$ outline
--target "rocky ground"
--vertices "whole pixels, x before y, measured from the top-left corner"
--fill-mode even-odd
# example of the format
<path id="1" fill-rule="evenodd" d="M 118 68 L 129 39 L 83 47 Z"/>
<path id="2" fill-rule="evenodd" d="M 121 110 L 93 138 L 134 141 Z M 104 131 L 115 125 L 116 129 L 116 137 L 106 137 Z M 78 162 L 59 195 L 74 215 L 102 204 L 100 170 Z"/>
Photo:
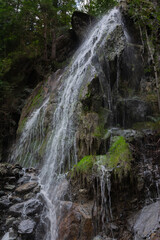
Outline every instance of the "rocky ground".
<path id="1" fill-rule="evenodd" d="M 0 235 L 1 239 L 6 239 L 19 240 L 26 239 L 24 240 L 30 239 L 34 239 L 40 235 L 42 230 L 44 230 L 40 226 L 40 213 L 42 213 L 43 207 L 43 203 L 38 198 L 38 194 L 40 190 L 40 187 L 38 183 L 37 171 L 34 169 L 28 169 L 24 170 L 19 164 L 12 165 L 5 163 L 0 164 Z"/>

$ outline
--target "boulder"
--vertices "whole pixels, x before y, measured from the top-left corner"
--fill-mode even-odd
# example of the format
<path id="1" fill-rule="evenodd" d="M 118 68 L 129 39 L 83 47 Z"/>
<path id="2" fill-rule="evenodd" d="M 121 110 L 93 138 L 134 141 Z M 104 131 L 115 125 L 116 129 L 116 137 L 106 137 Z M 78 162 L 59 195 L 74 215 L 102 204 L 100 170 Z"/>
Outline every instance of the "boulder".
<path id="1" fill-rule="evenodd" d="M 33 215 L 37 213 L 41 210 L 42 206 L 41 202 L 39 200 L 35 199 L 31 199 L 25 202 L 21 203 L 19 203 L 14 205 L 9 208 L 9 213 L 13 216 L 29 215 Z"/>
<path id="2" fill-rule="evenodd" d="M 11 206 L 11 203 L 7 196 L 5 196 L 1 198 L 0 201 L 0 210 L 6 209 Z"/>
<path id="3" fill-rule="evenodd" d="M 61 218 L 59 226 L 59 235 L 58 239 L 61 240 L 80 239 L 84 240 L 87 239 L 91 239 L 93 235 L 93 229 L 91 213 L 91 205 L 89 204 L 80 205 L 78 204 L 73 204 L 70 202 L 61 202 Z M 83 231 L 80 230 L 83 229 Z"/>
<path id="4" fill-rule="evenodd" d="M 77 37 L 75 33 L 71 28 L 69 31 L 68 31 L 64 34 L 60 36 L 56 39 L 56 55 L 57 59 L 56 60 L 60 62 L 62 62 L 66 60 L 67 58 L 71 56 L 77 47 L 78 46 L 77 41 L 78 43 Z"/>
<path id="5" fill-rule="evenodd" d="M 27 219 L 28 220 L 24 220 L 21 222 L 20 223 L 18 227 L 18 232 L 21 234 L 28 234 L 26 235 L 31 234 L 32 234 L 36 225 L 36 224 L 33 220 Z"/>
<path id="6" fill-rule="evenodd" d="M 28 182 L 30 183 L 26 183 L 22 185 L 17 188 L 16 187 L 16 191 L 15 189 L 16 193 L 22 194 L 27 193 L 31 191 L 36 187 L 37 187 L 38 183 L 36 182 Z"/>
<path id="7" fill-rule="evenodd" d="M 13 191 L 15 189 L 15 185 L 6 184 L 4 187 L 5 190 Z"/>
<path id="8" fill-rule="evenodd" d="M 82 12 L 76 11 L 75 11 L 72 16 L 71 25 L 72 23 L 72 28 L 74 31 L 76 35 L 79 40 L 80 41 L 81 41 L 86 37 L 89 30 L 90 27 L 91 29 L 91 25 L 96 21 L 95 17 L 92 16 Z"/>
<path id="9" fill-rule="evenodd" d="M 135 240 L 147 239 L 145 238 L 150 237 L 151 234 L 160 228 L 160 221 L 159 223 L 160 217 L 160 201 L 158 201 L 156 202 L 144 207 L 144 208 L 137 213 L 131 216 L 129 220 L 129 222 L 130 228 L 134 230 Z"/>

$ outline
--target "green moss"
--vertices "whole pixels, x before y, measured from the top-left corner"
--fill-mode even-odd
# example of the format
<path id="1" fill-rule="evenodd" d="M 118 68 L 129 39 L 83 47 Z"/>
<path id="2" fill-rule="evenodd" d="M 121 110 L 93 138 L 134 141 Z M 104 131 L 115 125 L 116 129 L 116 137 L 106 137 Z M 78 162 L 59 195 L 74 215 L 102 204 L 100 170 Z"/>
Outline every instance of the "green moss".
<path id="1" fill-rule="evenodd" d="M 79 173 L 85 174 L 89 174 L 91 172 L 93 165 L 96 160 L 96 158 L 94 156 L 90 155 L 88 156 L 86 156 L 80 160 L 80 162 L 73 167 L 73 171 Z"/>
<path id="2" fill-rule="evenodd" d="M 24 129 L 27 119 L 26 116 L 24 119 L 19 122 L 19 127 L 18 125 L 17 133 L 18 135 L 21 134 L 23 129 Z"/>
<path id="3" fill-rule="evenodd" d="M 113 142 L 107 154 L 106 155 L 102 155 L 92 156 L 93 155 L 86 156 L 80 160 L 80 162 L 74 166 L 71 172 L 71 177 L 74 177 L 78 175 L 86 176 L 90 176 L 92 173 L 94 168 L 94 172 L 99 170 L 100 168 L 101 170 L 101 166 L 105 166 L 107 170 L 113 170 L 114 174 L 118 176 L 120 180 L 122 179 L 123 175 L 126 176 L 129 172 L 131 168 L 131 162 L 133 158 L 128 144 L 123 136 L 117 136 L 113 138 Z"/>
<path id="4" fill-rule="evenodd" d="M 130 144 L 126 143 L 125 138 L 122 136 L 116 136 L 115 138 L 114 136 L 113 142 L 109 150 L 109 161 L 108 166 L 109 168 L 113 168 L 115 174 L 118 175 L 119 179 L 120 177 L 121 179 L 124 172 L 124 175 L 128 175 L 127 174 L 130 170 L 131 166 L 131 162 L 133 158 L 130 150 L 129 145 Z"/>
<path id="5" fill-rule="evenodd" d="M 41 102 L 42 104 L 43 98 L 43 88 L 41 87 L 38 92 L 32 100 L 31 104 L 28 108 L 27 110 L 29 111 L 29 112 L 37 106 L 40 106 Z"/>
<path id="6" fill-rule="evenodd" d="M 96 155 L 98 156 L 88 155 L 90 156 L 86 156 L 83 158 L 73 167 L 71 176 L 74 177 L 77 172 L 78 176 L 79 174 L 84 175 L 88 175 L 88 176 L 92 174 L 93 167 L 96 165 L 98 166 L 102 165 L 106 165 L 108 160 L 107 155 Z"/>
<path id="7" fill-rule="evenodd" d="M 94 133 L 93 132 L 93 136 L 97 137 L 98 138 L 102 138 L 107 134 L 108 130 L 104 128 L 104 124 L 100 124 L 99 127 L 98 125 Z"/>
<path id="8" fill-rule="evenodd" d="M 39 154 L 42 158 L 43 157 L 46 147 L 46 146 L 48 142 L 48 135 L 46 135 L 45 139 L 44 139 L 42 144 L 39 150 Z"/>

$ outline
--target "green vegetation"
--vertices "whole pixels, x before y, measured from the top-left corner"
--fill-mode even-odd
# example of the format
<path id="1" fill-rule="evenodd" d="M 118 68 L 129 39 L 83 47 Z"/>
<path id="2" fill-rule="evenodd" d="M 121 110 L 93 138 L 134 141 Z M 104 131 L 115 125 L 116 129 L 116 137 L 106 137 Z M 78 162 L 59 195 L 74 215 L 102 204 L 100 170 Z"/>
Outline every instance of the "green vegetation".
<path id="1" fill-rule="evenodd" d="M 117 1 L 115 0 L 89 0 L 87 4 L 83 4 L 84 2 L 85 1 L 80 1 L 83 5 L 83 10 L 92 15 L 97 16 L 102 16 L 102 14 L 106 13 L 106 12 L 117 4 Z"/>
<path id="2" fill-rule="evenodd" d="M 98 138 L 102 138 L 107 134 L 108 130 L 104 128 L 104 124 L 100 124 L 96 129 L 93 135 Z"/>
<path id="3" fill-rule="evenodd" d="M 109 158 L 108 167 L 114 169 L 114 173 L 121 179 L 121 178 L 124 172 L 124 175 L 128 175 L 126 174 L 130 171 L 132 158 L 132 154 L 130 150 L 129 145 L 130 144 L 126 143 L 125 138 L 122 136 L 117 136 L 113 138 L 113 142 L 109 150 Z"/>
<path id="4" fill-rule="evenodd" d="M 159 111 L 160 111 L 160 95 L 159 80 L 160 76 L 159 57 L 159 53 L 160 45 L 159 41 L 160 33 L 159 31 L 160 27 L 160 2 L 156 0 L 155 1 L 143 0 L 128 0 L 128 12 L 133 19 L 137 26 L 139 30 L 143 46 L 143 53 L 145 53 L 145 49 L 147 49 L 149 58 L 151 59 L 151 62 L 147 64 L 146 62 L 146 64 L 145 71 L 147 68 L 147 73 L 152 75 L 155 79 L 155 87 L 156 85 L 155 91 L 157 95 L 157 99 Z"/>
<path id="5" fill-rule="evenodd" d="M 125 140 L 123 136 L 117 136 L 113 138 L 113 142 L 110 147 L 108 153 L 105 155 L 92 156 L 92 155 L 83 157 L 78 164 L 73 167 L 71 176 L 74 178 L 75 174 L 86 175 L 88 176 L 92 174 L 93 168 L 95 169 L 95 173 L 98 169 L 100 170 L 102 165 L 105 166 L 109 170 L 113 170 L 114 174 L 119 177 L 120 181 L 121 180 L 123 175 L 125 176 L 127 175 L 131 168 L 131 162 L 133 159 L 132 154 L 130 150 L 129 145 Z"/>
<path id="6" fill-rule="evenodd" d="M 19 127 L 18 125 L 17 133 L 18 135 L 21 134 L 25 126 L 27 120 L 26 116 L 22 121 L 19 122 Z"/>
<path id="7" fill-rule="evenodd" d="M 17 76 L 14 80 L 10 72 L 11 71 L 21 72 L 23 70 L 24 72 L 24 65 L 28 61 L 32 61 L 32 63 L 39 72 L 43 67 L 42 66 L 47 60 L 47 64 L 53 65 L 52 63 L 56 58 L 56 41 L 58 37 L 64 33 L 65 29 L 69 29 L 70 25 L 70 20 L 72 13 L 76 8 L 76 4 L 74 0 L 66 0 L 62 1 L 52 0 L 33 0 L 35 1 L 21 0 L 17 1 L 11 0 L 0 0 L 0 79 L 0 91 L 5 95 L 9 94 L 13 87 L 13 80 L 16 88 L 17 80 Z M 18 67 L 23 61 L 22 69 Z M 23 78 L 20 80 L 23 81 Z"/>
<path id="8" fill-rule="evenodd" d="M 96 157 L 91 155 L 87 156 L 86 156 L 79 161 L 81 162 L 76 163 L 78 164 L 73 167 L 73 172 L 75 172 L 79 174 L 90 174 L 92 170 L 92 168 L 94 164 L 96 161 Z"/>

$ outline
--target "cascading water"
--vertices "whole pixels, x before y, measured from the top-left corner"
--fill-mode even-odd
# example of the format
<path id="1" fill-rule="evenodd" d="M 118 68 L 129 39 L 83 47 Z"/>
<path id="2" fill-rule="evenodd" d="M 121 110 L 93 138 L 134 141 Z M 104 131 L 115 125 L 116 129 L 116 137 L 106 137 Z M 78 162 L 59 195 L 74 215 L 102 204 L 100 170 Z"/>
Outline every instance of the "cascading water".
<path id="1" fill-rule="evenodd" d="M 96 73 L 95 58 L 96 55 L 103 45 L 106 39 L 115 28 L 121 24 L 121 17 L 118 9 L 114 8 L 111 12 L 102 18 L 93 28 L 88 37 L 73 57 L 70 65 L 65 69 L 64 73 L 61 77 L 61 85 L 58 90 L 58 101 L 56 109 L 54 112 L 52 122 L 52 130 L 47 144 L 43 161 L 43 165 L 40 176 L 40 182 L 42 186 L 41 194 L 45 200 L 48 208 L 47 216 L 50 221 L 46 235 L 43 239 L 48 240 L 56 240 L 58 236 L 57 210 L 59 206 L 59 201 L 63 199 L 64 190 L 59 191 L 59 187 L 65 180 L 65 172 L 73 166 L 73 164 L 77 163 L 76 138 L 76 128 L 78 116 L 79 104 L 80 106 L 79 100 L 80 90 L 85 84 L 93 79 Z M 19 141 L 19 146 L 12 158 L 16 160 L 23 157 L 25 152 L 29 152 L 30 156 L 22 161 L 26 165 L 31 165 L 32 162 L 35 156 L 35 152 L 41 148 L 34 143 L 38 133 L 40 133 L 41 145 L 44 141 L 43 130 L 43 123 L 47 106 L 49 99 L 47 99 L 40 108 L 34 112 L 26 124 L 26 126 Z M 105 89 L 109 92 L 104 94 L 104 96 L 108 109 L 112 109 L 112 102 L 110 88 Z M 112 217 L 110 193 L 110 181 L 107 174 L 107 182 L 109 202 L 108 208 Z M 102 194 L 104 194 L 105 182 L 104 177 L 101 182 Z M 102 197 L 102 204 L 106 204 L 104 195 Z M 117 75 L 117 86 L 119 76 L 119 72 Z M 110 82 L 108 82 L 106 86 L 110 86 Z M 110 81 L 109 76 L 107 81 Z M 41 121 L 41 126 L 39 125 Z"/>
<path id="2" fill-rule="evenodd" d="M 60 173 L 62 177 L 65 169 L 66 159 L 68 164 L 68 169 L 72 164 L 77 162 L 76 151 L 76 113 L 78 106 L 79 93 L 82 86 L 86 80 L 86 75 L 90 74 L 89 75 L 89 79 L 93 79 L 96 71 L 94 65 L 92 64 L 92 60 L 98 50 L 103 44 L 105 39 L 115 28 L 120 22 L 119 12 L 117 9 L 113 9 L 108 15 L 104 16 L 100 22 L 95 26 L 91 32 L 89 37 L 83 44 L 74 56 L 72 62 L 71 66 L 66 69 L 66 73 L 63 75 L 61 80 L 63 83 L 59 91 L 59 99 L 56 110 L 53 117 L 53 131 L 48 144 L 47 148 L 44 162 L 44 166 L 41 172 L 41 177 L 40 175 L 41 182 L 44 187 L 43 194 L 47 195 L 47 197 L 52 205 L 49 215 L 53 217 L 50 218 L 51 222 L 51 234 L 46 240 L 52 239 L 53 240 L 57 238 L 56 213 L 55 209 L 58 204 L 57 193 L 56 195 L 57 190 L 56 185 L 58 185 L 61 180 Z"/>
<path id="3" fill-rule="evenodd" d="M 41 146 L 42 146 L 44 138 L 44 125 L 43 127 L 46 107 L 49 100 L 49 98 L 47 98 L 44 102 L 38 109 L 34 111 L 27 121 L 21 136 L 19 140 L 13 148 L 11 158 L 11 162 L 12 162 L 16 161 L 21 163 L 24 167 L 27 166 L 34 166 L 36 165 L 35 161 L 36 157 L 36 155 L 39 151 Z"/>

